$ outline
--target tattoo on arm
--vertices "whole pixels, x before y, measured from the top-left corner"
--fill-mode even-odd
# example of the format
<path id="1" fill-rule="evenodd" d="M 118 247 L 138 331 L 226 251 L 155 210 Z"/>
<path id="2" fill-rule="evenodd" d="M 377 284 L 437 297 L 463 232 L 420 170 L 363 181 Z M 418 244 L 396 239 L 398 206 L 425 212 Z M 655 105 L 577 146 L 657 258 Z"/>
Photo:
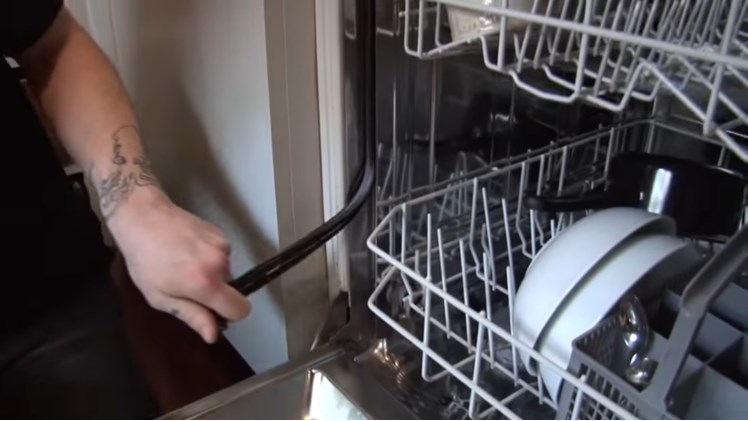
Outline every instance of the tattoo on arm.
<path id="1" fill-rule="evenodd" d="M 160 187 L 157 179 L 146 156 L 137 156 L 129 159 L 123 154 L 122 147 L 123 137 L 127 131 L 131 131 L 138 135 L 138 127 L 131 125 L 125 125 L 116 130 L 112 135 L 113 145 L 113 156 L 111 161 L 115 166 L 113 172 L 101 179 L 97 186 L 99 191 L 100 205 L 103 217 L 107 219 L 114 213 L 120 203 L 126 200 L 136 188 L 149 186 Z M 93 165 L 89 170 L 89 176 L 93 173 Z"/>
<path id="2" fill-rule="evenodd" d="M 140 172 L 138 178 L 142 185 L 158 185 L 158 181 L 152 169 L 150 161 L 146 157 L 136 157 L 133 162 L 140 167 Z"/>

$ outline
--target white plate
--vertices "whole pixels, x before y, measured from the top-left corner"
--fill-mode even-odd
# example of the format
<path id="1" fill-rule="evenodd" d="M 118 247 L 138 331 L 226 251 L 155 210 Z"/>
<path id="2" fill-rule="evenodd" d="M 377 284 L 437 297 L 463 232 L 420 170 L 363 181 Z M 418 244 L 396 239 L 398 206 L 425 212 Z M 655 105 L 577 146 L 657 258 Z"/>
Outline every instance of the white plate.
<path id="1" fill-rule="evenodd" d="M 567 369 L 572 353 L 572 344 L 575 339 L 592 328 L 604 318 L 627 292 L 635 288 L 638 297 L 645 299 L 663 288 L 665 284 L 682 274 L 695 268 L 701 260 L 699 251 L 692 243 L 671 235 L 661 235 L 641 234 L 633 237 L 606 258 L 604 264 L 598 266 L 586 275 L 576 291 L 558 307 L 556 311 L 538 339 L 536 347 L 540 353 L 562 368 Z M 556 402 L 563 378 L 547 365 L 539 364 L 539 371 L 551 398 Z"/>
<path id="2" fill-rule="evenodd" d="M 557 235 L 542 248 L 529 267 L 515 297 L 513 314 L 514 336 L 529 346 L 534 347 L 538 338 L 554 312 L 574 289 L 578 282 L 622 242 L 636 233 L 668 234 L 675 235 L 675 222 L 671 218 L 635 208 L 619 207 L 601 210 L 580 220 Z M 535 370 L 531 363 L 529 354 L 520 351 L 520 356 L 526 368 L 531 374 L 535 374 Z"/>

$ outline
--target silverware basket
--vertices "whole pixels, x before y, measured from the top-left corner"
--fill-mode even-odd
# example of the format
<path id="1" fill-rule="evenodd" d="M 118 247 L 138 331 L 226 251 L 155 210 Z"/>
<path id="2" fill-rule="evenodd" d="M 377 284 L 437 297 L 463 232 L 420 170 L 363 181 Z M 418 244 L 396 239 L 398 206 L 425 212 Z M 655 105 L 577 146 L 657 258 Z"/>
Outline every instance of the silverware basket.
<path id="1" fill-rule="evenodd" d="M 725 264 L 724 258 L 714 257 L 683 291 L 668 290 L 658 302 L 648 306 L 655 324 L 646 355 L 657 363 L 651 382 L 641 390 L 626 381 L 623 373 L 630 357 L 622 338 L 622 333 L 614 316 L 609 317 L 597 326 L 575 340 L 569 370 L 590 386 L 635 416 L 646 419 L 748 419 L 748 315 L 739 309 L 748 301 L 748 289 L 745 284 L 746 245 L 733 242 L 725 252 L 738 252 L 729 264 Z M 615 415 L 565 381 L 561 390 L 557 414 L 557 419 L 616 419 Z M 735 239 L 745 241 L 746 229 Z M 714 273 L 719 264 L 722 271 L 722 278 Z"/>

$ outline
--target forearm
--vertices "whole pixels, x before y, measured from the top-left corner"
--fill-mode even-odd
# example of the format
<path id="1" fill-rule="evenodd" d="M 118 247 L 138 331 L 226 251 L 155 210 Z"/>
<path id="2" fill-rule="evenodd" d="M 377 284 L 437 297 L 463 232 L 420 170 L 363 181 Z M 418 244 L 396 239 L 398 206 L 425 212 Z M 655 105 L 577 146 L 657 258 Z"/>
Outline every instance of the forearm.
<path id="1" fill-rule="evenodd" d="M 219 334 L 214 314 L 228 320 L 238 320 L 250 313 L 249 301 L 228 285 L 230 245 L 220 229 L 173 204 L 160 189 L 148 165 L 131 105 L 116 72 L 103 53 L 64 9 L 37 42 L 16 58 L 26 72 L 29 85 L 60 142 L 74 160 L 87 171 L 98 192 L 102 213 L 126 261 L 132 279 L 152 307 L 171 314 L 185 322 L 208 342 L 215 342 Z"/>
<path id="2" fill-rule="evenodd" d="M 159 194 L 157 181 L 149 167 L 141 141 L 135 116 L 124 88 L 111 63 L 94 42 L 67 13 L 63 12 L 50 30 L 57 36 L 44 38 L 33 48 L 22 56 L 20 61 L 27 73 L 29 84 L 40 102 L 47 117 L 51 122 L 61 143 L 78 165 L 84 168 L 98 192 L 102 214 L 108 220 L 137 190 L 151 190 Z"/>

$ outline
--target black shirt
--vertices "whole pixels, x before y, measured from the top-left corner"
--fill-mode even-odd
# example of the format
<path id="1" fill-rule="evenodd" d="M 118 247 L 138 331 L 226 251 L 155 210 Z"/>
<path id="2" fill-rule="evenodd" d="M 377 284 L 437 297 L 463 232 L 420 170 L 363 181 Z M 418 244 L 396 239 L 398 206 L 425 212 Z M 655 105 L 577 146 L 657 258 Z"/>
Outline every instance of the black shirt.
<path id="1" fill-rule="evenodd" d="M 5 58 L 16 56 L 38 40 L 50 26 L 62 7 L 62 0 L 3 0 L 0 4 L 0 51 L 4 57 L 0 62 L 0 149 L 3 159 L 0 169 L 4 191 L 0 203 L 0 237 L 5 248 L 2 252 L 0 272 L 0 333 L 21 328 L 46 310 L 65 300 L 87 283 L 101 279 L 108 265 L 108 254 L 102 240 L 99 222 L 64 171 L 41 123 L 21 83 L 23 69 L 12 69 Z"/>

